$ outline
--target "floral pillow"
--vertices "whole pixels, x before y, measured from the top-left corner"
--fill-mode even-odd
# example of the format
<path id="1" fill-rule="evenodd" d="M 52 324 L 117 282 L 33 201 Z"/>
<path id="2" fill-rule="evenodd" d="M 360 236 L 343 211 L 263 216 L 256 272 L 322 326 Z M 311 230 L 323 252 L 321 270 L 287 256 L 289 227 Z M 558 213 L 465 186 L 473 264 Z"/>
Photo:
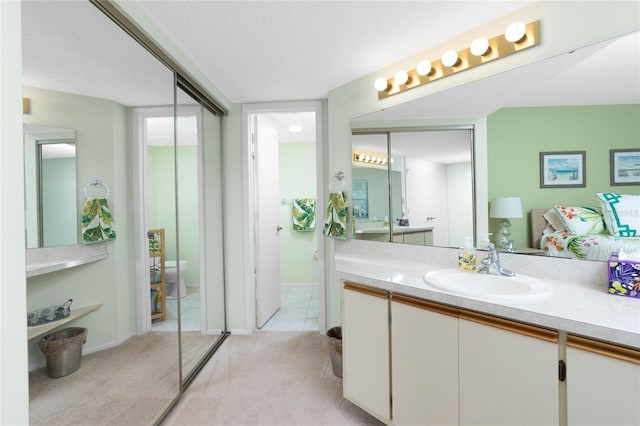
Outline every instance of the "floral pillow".
<path id="1" fill-rule="evenodd" d="M 572 234 L 600 234 L 605 232 L 605 224 L 600 210 L 596 208 L 586 207 L 576 207 L 555 205 L 554 208 L 561 218 L 564 223 L 566 230 Z"/>
<path id="2" fill-rule="evenodd" d="M 621 237 L 636 237 L 640 236 L 640 195 L 621 194 L 613 193 L 595 193 L 600 201 L 606 224 L 611 235 Z"/>

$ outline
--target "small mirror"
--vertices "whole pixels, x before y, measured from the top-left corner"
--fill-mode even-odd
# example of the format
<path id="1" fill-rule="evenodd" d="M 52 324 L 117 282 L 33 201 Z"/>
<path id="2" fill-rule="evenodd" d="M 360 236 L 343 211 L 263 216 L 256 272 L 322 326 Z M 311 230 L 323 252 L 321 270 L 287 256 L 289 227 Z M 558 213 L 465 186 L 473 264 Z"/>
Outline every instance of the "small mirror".
<path id="1" fill-rule="evenodd" d="M 75 130 L 71 129 L 26 124 L 24 128 L 25 188 L 25 219 L 27 248 L 49 247 L 78 244 L 78 225 Z"/>

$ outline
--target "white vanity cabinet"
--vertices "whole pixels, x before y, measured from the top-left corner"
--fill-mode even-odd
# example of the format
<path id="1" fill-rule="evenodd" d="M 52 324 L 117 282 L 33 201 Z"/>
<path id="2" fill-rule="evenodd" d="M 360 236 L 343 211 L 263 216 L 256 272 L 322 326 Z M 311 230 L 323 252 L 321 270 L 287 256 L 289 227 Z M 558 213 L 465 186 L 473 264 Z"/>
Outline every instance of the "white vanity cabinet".
<path id="1" fill-rule="evenodd" d="M 566 360 L 567 370 L 566 382 L 567 386 L 567 409 L 568 425 L 618 425 L 623 426 L 640 425 L 640 351 L 572 335 L 568 335 L 567 340 Z"/>
<path id="2" fill-rule="evenodd" d="M 458 425 L 458 310 L 450 307 L 411 297 L 393 294 L 391 300 L 391 330 L 393 413 L 393 425 Z"/>
<path id="3" fill-rule="evenodd" d="M 461 310 L 459 316 L 459 377 L 460 425 L 488 424 L 495 425 L 558 425 L 559 420 L 558 333 L 554 331 L 472 312 Z"/>
<path id="4" fill-rule="evenodd" d="M 391 421 L 389 334 L 389 297 L 388 292 L 348 282 L 343 285 L 342 314 L 343 367 L 343 393 L 345 398 L 386 422 Z"/>

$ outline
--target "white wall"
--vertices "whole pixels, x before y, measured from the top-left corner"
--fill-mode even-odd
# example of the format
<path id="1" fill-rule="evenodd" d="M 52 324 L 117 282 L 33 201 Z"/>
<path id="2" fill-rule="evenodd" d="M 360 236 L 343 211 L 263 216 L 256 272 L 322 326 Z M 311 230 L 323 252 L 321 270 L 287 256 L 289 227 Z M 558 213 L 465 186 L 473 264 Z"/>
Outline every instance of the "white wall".
<path id="1" fill-rule="evenodd" d="M 23 425 L 28 424 L 28 399 L 27 328 L 25 318 L 26 310 L 25 236 L 24 231 L 24 195 L 23 168 L 22 119 L 21 100 L 22 96 L 21 41 L 21 2 L 12 2 L 0 1 L 0 50 L 2 57 L 0 61 L 0 191 L 2 195 L 0 201 L 0 399 L 0 424 Z"/>
<path id="2" fill-rule="evenodd" d="M 433 233 L 433 244 L 437 246 L 449 246 L 449 215 L 447 199 L 448 184 L 445 165 L 438 163 L 412 158 L 406 158 L 406 166 L 408 171 L 406 175 L 407 189 L 408 216 L 410 225 L 431 225 L 435 226 Z M 427 217 L 436 218 L 428 222 Z"/>
<path id="3" fill-rule="evenodd" d="M 473 237 L 473 221 L 467 213 L 473 210 L 473 193 L 471 184 L 472 180 L 471 163 L 463 163 L 451 164 L 446 167 L 447 183 L 447 200 L 449 216 L 449 241 L 447 246 L 454 247 L 461 247 L 465 237 Z M 479 233 L 478 238 L 482 237 Z"/>

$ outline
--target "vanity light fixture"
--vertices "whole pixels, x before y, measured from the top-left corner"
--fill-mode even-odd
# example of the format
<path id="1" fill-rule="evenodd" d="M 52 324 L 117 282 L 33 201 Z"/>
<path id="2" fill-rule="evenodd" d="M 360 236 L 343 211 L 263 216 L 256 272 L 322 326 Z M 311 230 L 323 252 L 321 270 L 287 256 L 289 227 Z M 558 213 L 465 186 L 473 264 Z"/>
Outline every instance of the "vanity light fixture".
<path id="1" fill-rule="evenodd" d="M 514 22 L 507 27 L 505 31 L 505 38 L 508 42 L 513 43 L 517 43 L 522 42 L 526 35 L 526 27 L 524 23 L 520 22 Z"/>
<path id="2" fill-rule="evenodd" d="M 423 60 L 418 63 L 416 68 L 416 72 L 421 76 L 426 76 L 432 74 L 432 66 L 431 62 L 427 60 Z"/>
<path id="3" fill-rule="evenodd" d="M 536 20 L 527 24 L 516 22 L 510 25 L 504 33 L 489 39 L 482 37 L 476 38 L 469 47 L 458 51 L 449 49 L 445 52 L 440 59 L 431 62 L 427 60 L 419 62 L 415 69 L 399 72 L 393 77 L 387 79 L 380 77 L 376 79 L 374 84 L 379 100 L 463 71 L 497 59 L 505 57 L 540 44 L 540 21 Z"/>
<path id="4" fill-rule="evenodd" d="M 444 66 L 450 67 L 454 67 L 458 65 L 460 65 L 461 62 L 457 52 L 454 50 L 447 50 L 442 56 L 441 61 Z"/>
<path id="5" fill-rule="evenodd" d="M 374 85 L 377 91 L 380 92 L 390 89 L 390 86 L 385 78 L 381 77 L 376 79 Z"/>
<path id="6" fill-rule="evenodd" d="M 481 37 L 474 40 L 471 44 L 470 49 L 471 53 L 475 56 L 483 56 L 489 53 L 490 49 L 488 39 Z"/>
<path id="7" fill-rule="evenodd" d="M 353 152 L 353 161 L 357 163 L 363 163 L 378 166 L 384 166 L 388 164 L 388 159 L 381 154 L 375 154 L 377 155 L 371 154 L 371 155 L 363 153 L 357 153 Z"/>
<path id="8" fill-rule="evenodd" d="M 396 73 L 394 77 L 396 84 L 401 85 L 405 85 L 410 81 L 409 76 L 407 72 L 402 70 Z"/>

